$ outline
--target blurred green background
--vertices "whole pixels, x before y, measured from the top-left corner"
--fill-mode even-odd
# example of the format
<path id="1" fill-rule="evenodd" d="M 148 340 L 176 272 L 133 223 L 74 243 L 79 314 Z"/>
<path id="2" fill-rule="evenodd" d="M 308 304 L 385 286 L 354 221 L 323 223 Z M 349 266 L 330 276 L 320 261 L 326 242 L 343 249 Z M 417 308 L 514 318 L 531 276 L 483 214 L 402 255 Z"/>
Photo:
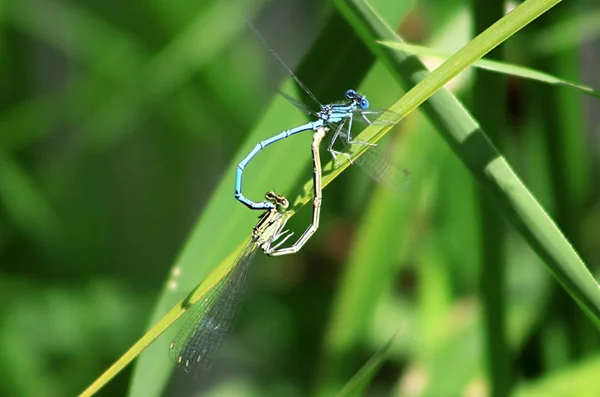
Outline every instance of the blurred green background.
<path id="1" fill-rule="evenodd" d="M 233 199 L 233 168 L 256 142 L 303 122 L 303 116 L 274 93 L 288 76 L 248 29 L 244 21 L 251 18 L 269 42 L 323 102 L 339 100 L 347 88 L 360 88 L 375 107 L 385 108 L 405 92 L 361 42 L 330 2 L 321 1 L 118 1 L 8 0 L 0 2 L 0 263 L 1 267 L 0 396 L 66 396 L 80 393 L 249 234 L 257 215 Z M 365 394 L 408 396 L 567 396 L 600 395 L 600 338 L 596 329 L 548 273 L 537 256 L 482 197 L 471 176 L 426 119 L 415 111 L 382 144 L 412 175 L 412 189 L 398 194 L 377 186 L 352 167 L 325 189 L 321 227 L 302 253 L 274 260 L 257 254 L 247 295 L 233 332 L 207 379 L 195 380 L 178 373 L 167 383 L 169 332 L 98 394 L 103 395 L 182 395 L 297 396 L 335 394 L 373 353 L 398 333 L 383 365 Z M 600 258 L 599 103 L 565 89 L 469 70 L 448 86 L 460 97 L 596 275 Z M 509 41 L 492 56 L 600 87 L 600 6 L 584 0 L 560 4 Z M 407 41 L 454 52 L 500 16 L 487 20 L 472 2 L 419 0 L 409 1 L 375 0 L 371 3 Z M 274 145 L 256 158 L 245 174 L 245 195 L 257 200 L 270 188 L 291 197 L 310 176 L 309 133 Z M 198 264 L 183 271 L 177 291 L 164 288 L 176 263 Z M 290 223 L 299 236 L 311 216 L 306 207 Z M 492 309 L 481 301 L 490 288 L 499 290 Z M 493 332 L 500 333 L 501 346 L 485 343 Z M 484 270 L 493 251 L 495 277 Z M 431 70 L 437 63 L 424 59 Z"/>

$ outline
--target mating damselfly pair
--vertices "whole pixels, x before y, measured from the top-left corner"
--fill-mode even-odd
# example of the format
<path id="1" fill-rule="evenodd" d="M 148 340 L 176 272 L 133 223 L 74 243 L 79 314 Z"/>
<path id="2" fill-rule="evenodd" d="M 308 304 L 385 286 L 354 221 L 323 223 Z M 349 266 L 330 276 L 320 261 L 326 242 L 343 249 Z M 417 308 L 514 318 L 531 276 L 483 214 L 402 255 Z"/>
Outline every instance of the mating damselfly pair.
<path id="1" fill-rule="evenodd" d="M 333 131 L 327 149 L 336 164 L 339 154 L 350 159 L 348 152 L 334 149 L 334 145 L 341 137 L 346 145 L 360 145 L 375 146 L 374 144 L 352 139 L 352 126 L 358 122 L 365 124 L 390 125 L 396 124 L 400 118 L 397 114 L 386 110 L 382 111 L 371 110 L 368 99 L 351 88 L 345 92 L 345 102 L 323 105 L 301 81 L 266 42 L 254 27 L 250 26 L 256 35 L 288 72 L 296 82 L 320 108 L 316 111 L 286 94 L 281 94 L 295 106 L 316 119 L 282 132 L 257 144 L 254 148 L 237 166 L 235 184 L 235 198 L 249 208 L 256 210 L 265 210 L 253 230 L 250 242 L 237 258 L 229 270 L 201 302 L 192 307 L 184 324 L 170 345 L 171 357 L 184 371 L 196 375 L 204 373 L 210 366 L 214 357 L 231 325 L 245 289 L 249 265 L 258 249 L 270 256 L 291 254 L 299 251 L 318 228 L 321 202 L 321 165 L 319 153 L 320 144 L 329 131 Z M 280 247 L 292 234 L 283 230 L 287 221 L 286 211 L 288 206 L 287 198 L 271 192 L 267 193 L 263 202 L 254 202 L 242 194 L 242 178 L 244 170 L 256 155 L 269 145 L 304 131 L 313 131 L 312 153 L 313 163 L 313 213 L 312 222 L 295 244 L 285 248 Z M 409 174 L 384 157 L 373 156 L 372 152 L 357 162 L 377 180 L 395 189 L 406 189 L 410 183 Z"/>
<path id="2" fill-rule="evenodd" d="M 262 249 L 264 253 L 270 256 L 278 256 L 296 253 L 301 249 L 318 228 L 321 200 L 321 167 L 319 148 L 321 142 L 328 129 L 321 126 L 314 134 L 312 146 L 313 170 L 313 213 L 312 222 L 300 238 L 291 247 L 279 248 L 293 234 L 284 230 L 287 220 L 286 211 L 290 203 L 285 197 L 268 191 L 264 199 L 274 206 L 260 215 L 257 223 L 253 229 L 250 241 L 238 256 L 228 271 L 201 302 L 196 303 L 192 308 L 186 320 L 170 346 L 170 356 L 185 372 L 198 376 L 209 369 L 215 354 L 218 350 L 231 326 L 234 317 L 240 305 L 242 296 L 246 286 L 249 266 L 258 249 Z"/>
<path id="3" fill-rule="evenodd" d="M 344 155 L 350 160 L 349 153 L 334 149 L 334 145 L 340 137 L 345 138 L 345 145 L 361 145 L 376 146 L 370 142 L 352 140 L 352 127 L 354 122 L 363 123 L 367 125 L 395 125 L 400 119 L 400 115 L 388 110 L 369 110 L 370 104 L 366 97 L 358 93 L 353 89 L 348 89 L 345 94 L 346 102 L 323 105 L 316 97 L 267 43 L 260 33 L 251 24 L 250 27 L 265 46 L 288 72 L 302 90 L 321 108 L 317 112 L 309 106 L 284 93 L 280 92 L 290 103 L 300 110 L 317 119 L 302 125 L 286 130 L 272 137 L 258 143 L 250 153 L 239 163 L 236 170 L 235 191 L 235 197 L 250 209 L 262 209 L 273 208 L 272 204 L 267 201 L 255 202 L 245 197 L 242 193 L 242 181 L 243 171 L 253 158 L 263 149 L 271 144 L 305 131 L 316 131 L 320 128 L 326 126 L 334 131 L 327 150 L 337 161 L 337 155 Z M 376 156 L 372 151 L 368 151 L 365 156 L 359 159 L 358 164 L 377 181 L 397 190 L 402 190 L 408 188 L 410 184 L 410 174 L 405 170 L 400 170 L 396 165 L 380 152 Z"/>

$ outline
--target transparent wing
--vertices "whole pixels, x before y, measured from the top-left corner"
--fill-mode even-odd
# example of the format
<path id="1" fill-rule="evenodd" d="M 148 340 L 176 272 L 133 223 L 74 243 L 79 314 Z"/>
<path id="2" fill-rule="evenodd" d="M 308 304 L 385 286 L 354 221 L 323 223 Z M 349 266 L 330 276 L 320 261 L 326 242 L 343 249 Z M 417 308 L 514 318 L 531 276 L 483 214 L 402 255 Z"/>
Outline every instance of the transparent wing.
<path id="1" fill-rule="evenodd" d="M 290 75 L 303 90 L 313 99 L 315 103 L 322 107 L 323 106 L 319 100 L 316 97 L 308 88 L 291 69 L 283 60 L 275 50 L 268 44 L 266 40 L 254 25 L 250 21 L 246 21 L 249 27 L 267 50 L 275 57 L 286 70 Z"/>
<path id="2" fill-rule="evenodd" d="M 301 111 L 309 115 L 317 117 L 317 112 L 315 111 L 305 104 L 285 93 L 281 91 L 277 92 L 289 101 L 289 102 Z"/>
<path id="3" fill-rule="evenodd" d="M 388 110 L 382 110 L 368 109 L 364 110 L 358 109 L 354 113 L 353 122 L 356 121 L 360 123 L 366 124 L 381 125 L 394 125 L 398 123 L 401 119 L 401 115 L 395 112 Z M 368 124 L 365 119 L 365 117 L 369 122 Z"/>
<path id="4" fill-rule="evenodd" d="M 170 355 L 173 361 L 184 371 L 196 377 L 201 375 L 209 370 L 214 358 L 232 325 L 233 320 L 240 306 L 247 282 L 248 268 L 256 252 L 257 245 L 251 242 L 239 256 L 229 272 L 215 285 L 206 298 L 198 302 L 184 315 L 183 324 L 170 346 Z"/>
<path id="5" fill-rule="evenodd" d="M 361 156 L 354 160 L 354 163 L 358 165 L 360 169 L 377 182 L 394 191 L 404 191 L 410 188 L 412 181 L 410 173 L 407 169 L 403 168 L 379 146 L 375 146 L 367 149 Z"/>

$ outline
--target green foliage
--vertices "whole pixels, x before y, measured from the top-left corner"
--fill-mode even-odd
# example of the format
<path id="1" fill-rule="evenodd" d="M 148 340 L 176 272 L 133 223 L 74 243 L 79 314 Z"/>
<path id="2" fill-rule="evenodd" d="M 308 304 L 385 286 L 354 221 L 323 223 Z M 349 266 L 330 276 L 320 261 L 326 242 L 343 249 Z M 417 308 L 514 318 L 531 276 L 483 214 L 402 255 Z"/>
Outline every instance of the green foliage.
<path id="1" fill-rule="evenodd" d="M 97 380 L 101 395 L 179 395 L 197 389 L 211 395 L 388 395 L 442 396 L 504 390 L 514 391 L 514 395 L 596 395 L 600 338 L 590 319 L 598 321 L 597 285 L 585 268 L 600 261 L 596 238 L 599 224 L 598 151 L 585 142 L 596 132 L 597 114 L 588 122 L 583 111 L 597 100 L 559 87 L 510 77 L 510 83 L 470 76 L 437 90 L 506 38 L 505 61 L 528 66 L 530 70 L 504 68 L 504 73 L 541 77 L 547 83 L 582 82 L 581 90 L 600 85 L 584 73 L 590 60 L 577 55 L 583 40 L 595 37 L 599 8 L 582 11 L 553 1 L 529 0 L 490 32 L 477 39 L 428 78 L 415 58 L 375 42 L 397 40 L 395 33 L 450 54 L 469 42 L 465 14 L 484 27 L 490 26 L 469 2 L 373 0 L 373 8 L 358 0 L 333 1 L 333 7 L 308 3 L 220 0 L 138 4 L 108 1 L 6 1 L 0 7 L 3 94 L 0 104 L 0 250 L 3 306 L 0 333 L 0 396 L 58 396 L 79 394 L 124 353 L 111 377 Z M 379 144 L 412 173 L 412 189 L 398 194 L 373 185 L 346 163 L 336 169 L 325 155 L 322 225 L 305 249 L 296 255 L 275 259 L 257 255 L 251 271 L 250 287 L 234 330 L 209 376 L 197 380 L 173 372 L 167 349 L 184 308 L 177 303 L 199 284 L 192 296 L 201 297 L 221 275 L 249 234 L 257 216 L 233 199 L 234 166 L 260 140 L 305 121 L 304 116 L 273 92 L 284 72 L 252 36 L 243 21 L 257 17 L 261 31 L 285 59 L 303 59 L 294 70 L 323 102 L 340 100 L 346 88 L 359 88 L 376 108 L 392 105 L 406 118 L 391 131 L 367 128 L 363 139 L 382 139 Z M 289 225 L 298 235 L 308 222 L 310 139 L 308 132 L 269 147 L 246 169 L 244 193 L 257 200 L 269 189 L 286 194 L 297 211 Z M 508 106 L 481 106 L 486 94 L 509 88 Z M 491 210 L 516 228 L 486 218 Z M 288 78 L 282 89 L 300 97 Z M 490 332 L 490 323 L 500 319 L 501 329 Z M 137 356 L 133 369 L 118 372 Z M 491 252 L 499 252 L 497 260 L 485 262 Z"/>

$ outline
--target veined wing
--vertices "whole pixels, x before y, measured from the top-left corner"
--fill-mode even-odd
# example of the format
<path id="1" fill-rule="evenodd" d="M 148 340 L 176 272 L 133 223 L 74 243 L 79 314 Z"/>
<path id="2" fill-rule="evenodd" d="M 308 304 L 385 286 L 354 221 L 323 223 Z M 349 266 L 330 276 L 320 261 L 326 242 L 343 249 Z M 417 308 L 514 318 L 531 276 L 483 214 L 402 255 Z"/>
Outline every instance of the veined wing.
<path id="1" fill-rule="evenodd" d="M 277 91 L 281 95 L 293 105 L 301 111 L 309 115 L 317 117 L 318 113 L 314 110 L 305 104 L 301 102 L 295 98 L 281 91 Z"/>
<path id="2" fill-rule="evenodd" d="M 353 162 L 358 165 L 360 169 L 377 182 L 394 191 L 404 191 L 410 188 L 412 179 L 410 173 L 407 169 L 400 166 L 385 150 L 382 146 L 376 145 L 368 148 L 360 157 L 356 158 Z M 339 139 L 344 143 L 345 151 L 349 152 L 350 145 L 346 143 L 346 139 Z"/>
<path id="3" fill-rule="evenodd" d="M 409 171 L 401 166 L 385 152 L 383 148 L 379 146 L 369 148 L 359 157 L 354 161 L 365 173 L 379 183 L 394 191 L 404 191 L 410 188 L 412 181 L 411 175 Z"/>
<path id="4" fill-rule="evenodd" d="M 250 264 L 256 252 L 257 245 L 252 241 L 238 257 L 229 272 L 208 292 L 208 296 L 194 305 L 184 316 L 182 328 L 178 332 L 170 346 L 170 356 L 177 365 L 186 372 L 196 377 L 208 371 L 215 356 L 232 326 L 232 322 L 239 308 L 246 287 L 248 270 Z"/>
<path id="5" fill-rule="evenodd" d="M 368 148 L 361 156 L 354 160 L 354 163 L 358 165 L 360 169 L 377 182 L 395 191 L 404 191 L 410 188 L 412 178 L 409 171 L 401 166 L 392 158 L 386 152 L 382 146 L 376 145 Z M 351 144 L 346 143 L 347 132 L 345 128 L 346 121 L 344 119 L 338 127 L 340 128 L 340 136 L 335 139 L 343 143 L 345 152 L 349 153 Z M 365 142 L 358 142 L 354 141 L 355 134 L 353 137 L 354 145 L 369 145 Z"/>
<path id="6" fill-rule="evenodd" d="M 290 75 L 296 82 L 311 98 L 317 104 L 322 107 L 323 106 L 318 99 L 299 78 L 283 60 L 275 50 L 268 44 L 266 40 L 254 25 L 250 21 L 246 21 L 249 27 L 267 50 L 275 57 L 286 70 Z"/>
<path id="7" fill-rule="evenodd" d="M 401 115 L 395 112 L 388 110 L 384 110 L 368 109 L 364 110 L 358 109 L 354 113 L 353 122 L 356 121 L 361 122 L 366 124 L 381 125 L 394 125 L 398 123 L 401 119 Z M 368 119 L 370 123 L 367 123 L 362 116 L 364 116 Z"/>

